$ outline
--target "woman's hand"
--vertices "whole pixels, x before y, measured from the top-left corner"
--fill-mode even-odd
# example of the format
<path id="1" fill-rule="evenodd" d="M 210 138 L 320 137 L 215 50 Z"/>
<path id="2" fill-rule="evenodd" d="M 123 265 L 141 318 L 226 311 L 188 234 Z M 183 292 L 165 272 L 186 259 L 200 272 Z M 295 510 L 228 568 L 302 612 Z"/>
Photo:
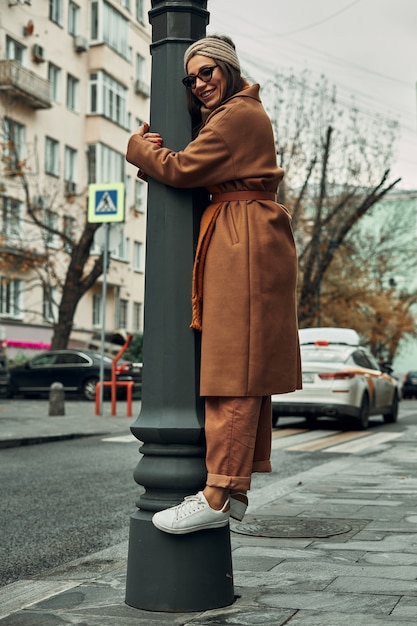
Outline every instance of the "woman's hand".
<path id="1" fill-rule="evenodd" d="M 141 136 L 145 140 L 151 143 L 155 144 L 159 147 L 161 147 L 163 140 L 159 133 L 148 132 L 150 127 L 148 123 L 144 123 L 143 125 L 139 127 L 135 134 Z"/>

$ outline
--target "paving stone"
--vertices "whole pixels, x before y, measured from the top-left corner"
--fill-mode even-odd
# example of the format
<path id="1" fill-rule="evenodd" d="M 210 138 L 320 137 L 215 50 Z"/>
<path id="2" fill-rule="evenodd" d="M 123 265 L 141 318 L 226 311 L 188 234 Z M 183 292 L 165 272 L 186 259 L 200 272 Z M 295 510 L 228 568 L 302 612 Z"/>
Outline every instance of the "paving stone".
<path id="1" fill-rule="evenodd" d="M 242 546 L 233 552 L 233 561 L 235 565 L 238 563 L 237 559 L 246 557 L 251 561 L 257 558 L 262 558 L 280 559 L 280 561 L 284 559 L 301 560 L 312 560 L 320 558 L 326 559 L 346 561 L 348 562 L 357 561 L 366 553 L 359 551 L 337 551 L 327 552 L 319 548 L 307 549 L 292 549 L 268 547 L 262 548 L 255 548 L 247 546 Z"/>
<path id="2" fill-rule="evenodd" d="M 377 578 L 386 579 L 394 582 L 395 580 L 408 581 L 415 581 L 417 577 L 417 566 L 401 566 L 395 565 L 388 568 L 386 566 L 368 565 L 363 562 L 356 564 L 337 563 L 333 561 L 318 561 L 314 562 L 308 561 L 303 562 L 287 560 L 278 565 L 272 570 L 271 574 L 282 573 L 282 575 L 303 575 L 307 578 L 314 578 L 319 571 L 320 576 L 326 576 L 330 578 L 349 576 L 356 577 L 360 580 L 365 578 L 369 580 Z M 417 585 L 414 583 L 416 591 L 417 593 Z"/>
<path id="3" fill-rule="evenodd" d="M 339 576 L 327 587 L 331 591 L 342 591 L 350 593 L 379 594 L 396 594 L 399 596 L 417 596 L 417 586 L 415 580 L 406 580 L 393 577 L 379 577 L 375 576 L 369 577 L 360 575 L 356 577 L 354 575 L 350 576 Z M 394 568 L 384 568 L 390 571 Z"/>
<path id="4" fill-rule="evenodd" d="M 244 588 L 240 593 L 244 596 L 247 588 L 256 588 L 264 590 L 270 589 L 279 590 L 284 590 L 290 587 L 297 590 L 302 591 L 310 590 L 317 591 L 326 589 L 330 583 L 334 580 L 334 576 L 317 571 L 313 577 L 299 572 L 293 572 L 289 566 L 280 571 L 274 570 L 267 572 L 241 571 L 234 571 L 234 579 L 235 589 Z"/>
<path id="5" fill-rule="evenodd" d="M 73 588 L 78 584 L 71 581 L 64 581 L 22 580 L 6 586 L 0 589 L 0 618 L 6 616 L 14 611 L 17 611 L 41 599 L 45 599 Z"/>
<path id="6" fill-rule="evenodd" d="M 410 554 L 403 552 L 394 553 L 390 552 L 385 553 L 364 553 L 363 560 L 369 563 L 380 565 L 390 566 L 397 565 L 417 565 L 417 554 Z"/>
<path id="7" fill-rule="evenodd" d="M 401 520 L 406 514 L 406 509 L 401 507 L 391 508 L 386 507 L 382 510 L 376 506 L 368 506 L 361 507 L 360 511 L 362 518 L 367 519 L 378 520 L 379 522 L 390 521 L 394 523 L 398 520 Z M 414 530 L 411 526 L 410 530 L 411 532 L 415 531 L 415 527 Z"/>
<path id="8" fill-rule="evenodd" d="M 411 618 L 414 620 L 414 624 L 416 623 L 417 609 L 417 598 L 413 597 L 404 596 L 400 600 L 394 609 L 392 613 L 393 617 L 398 618 Z"/>
<path id="9" fill-rule="evenodd" d="M 171 626 L 178 624 L 184 624 L 184 621 L 174 621 L 172 615 L 168 614 L 150 614 L 139 616 L 135 614 L 124 616 L 120 615 L 114 616 L 106 614 L 104 615 L 66 614 L 59 615 L 54 613 L 44 612 L 25 611 L 10 616 L 4 620 L 0 621 L 1 626 L 64 626 L 68 625 L 75 626 L 133 626 Z"/>
<path id="10" fill-rule="evenodd" d="M 204 616 L 193 620 L 183 625 L 186 626 L 211 626 L 283 626 L 289 623 L 289 619 L 295 614 L 295 611 L 289 610 L 276 610 L 278 609 L 269 610 L 262 607 L 255 610 L 240 611 L 236 613 L 229 612 L 210 617 Z"/>
<path id="11" fill-rule="evenodd" d="M 288 626 L 379 626 L 383 625 L 396 626 L 415 626 L 415 621 L 403 621 L 401 618 L 397 619 L 391 615 L 385 615 L 381 617 L 370 615 L 367 613 L 326 613 L 313 611 L 299 610 L 288 622 Z"/>
<path id="12" fill-rule="evenodd" d="M 299 593 L 279 593 L 271 594 L 263 593 L 259 600 L 259 604 L 271 607 L 315 610 L 321 613 L 322 622 L 319 626 L 334 626 L 339 622 L 328 621 L 326 613 L 329 612 L 332 614 L 345 613 L 352 616 L 363 613 L 367 614 L 382 615 L 389 615 L 400 598 L 394 595 L 365 595 L 350 593 L 322 592 L 307 591 L 301 594 Z M 351 625 L 358 626 L 361 624 L 368 626 L 368 621 L 360 622 L 355 622 L 355 617 L 352 618 Z"/>
<path id="13" fill-rule="evenodd" d="M 266 556 L 258 557 L 255 553 L 252 557 L 246 556 L 233 556 L 233 562 L 234 576 L 237 571 L 254 571 L 267 572 L 269 571 L 283 560 L 285 558 L 277 558 Z"/>
<path id="14" fill-rule="evenodd" d="M 367 526 L 366 531 L 373 531 L 379 533 L 395 533 L 397 534 L 410 532 L 411 533 L 415 533 L 415 525 L 410 524 L 404 519 L 397 521 L 382 519 L 372 522 Z"/>
<path id="15" fill-rule="evenodd" d="M 417 535 L 413 534 L 409 534 L 405 535 L 385 536 L 378 540 L 366 540 L 362 541 L 357 539 L 357 536 L 347 544 L 328 542 L 321 542 L 322 549 L 330 550 L 339 548 L 344 549 L 361 550 L 369 552 L 398 552 L 403 550 L 407 552 L 417 553 Z"/>

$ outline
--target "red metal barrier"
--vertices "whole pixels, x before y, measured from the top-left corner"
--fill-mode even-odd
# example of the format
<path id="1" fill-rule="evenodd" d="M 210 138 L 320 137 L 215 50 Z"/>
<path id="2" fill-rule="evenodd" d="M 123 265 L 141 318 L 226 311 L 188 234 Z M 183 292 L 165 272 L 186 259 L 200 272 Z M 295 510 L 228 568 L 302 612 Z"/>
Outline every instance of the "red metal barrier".
<path id="1" fill-rule="evenodd" d="M 114 416 L 116 415 L 116 403 L 117 387 L 127 387 L 127 398 L 126 417 L 132 417 L 132 399 L 134 383 L 133 381 L 103 381 L 103 387 L 111 387 L 112 394 L 111 401 L 111 415 Z M 100 382 L 98 382 L 96 386 L 95 409 L 95 414 L 98 415 L 100 414 Z"/>
<path id="2" fill-rule="evenodd" d="M 111 375 L 111 381 L 103 381 L 103 387 L 111 387 L 111 414 L 112 416 L 116 415 L 116 410 L 117 388 L 120 387 L 127 387 L 127 417 L 132 417 L 132 397 L 134 382 L 132 381 L 117 381 L 116 374 L 116 369 L 118 361 L 128 348 L 133 336 L 131 335 L 127 335 L 125 343 L 112 360 Z M 95 407 L 96 415 L 100 415 L 100 383 L 97 383 L 96 390 Z"/>

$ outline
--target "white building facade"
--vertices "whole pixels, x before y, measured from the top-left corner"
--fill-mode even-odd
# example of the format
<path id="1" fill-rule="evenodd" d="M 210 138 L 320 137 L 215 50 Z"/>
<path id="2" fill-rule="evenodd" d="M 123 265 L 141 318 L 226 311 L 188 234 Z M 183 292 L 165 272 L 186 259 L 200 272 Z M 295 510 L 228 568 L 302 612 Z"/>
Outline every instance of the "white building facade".
<path id="1" fill-rule="evenodd" d="M 125 183 L 125 223 L 111 226 L 105 321 L 106 332 L 121 328 L 131 333 L 142 333 L 143 313 L 147 184 L 136 178 L 136 172 L 124 159 L 130 133 L 149 115 L 151 33 L 148 18 L 151 0 L 5 0 L 0 11 L 0 117 L 2 128 L 0 178 L 0 328 L 11 358 L 20 350 L 26 354 L 49 345 L 71 252 L 62 233 L 75 241 L 81 234 L 87 215 L 88 185 L 94 183 Z M 101 276 L 81 299 L 75 313 L 69 347 L 87 346 L 103 324 L 102 281 Z M 87 269 L 102 251 L 104 227 L 99 226 Z M 36 225 L 26 209 L 29 202 L 39 221 L 52 228 L 52 233 Z"/>

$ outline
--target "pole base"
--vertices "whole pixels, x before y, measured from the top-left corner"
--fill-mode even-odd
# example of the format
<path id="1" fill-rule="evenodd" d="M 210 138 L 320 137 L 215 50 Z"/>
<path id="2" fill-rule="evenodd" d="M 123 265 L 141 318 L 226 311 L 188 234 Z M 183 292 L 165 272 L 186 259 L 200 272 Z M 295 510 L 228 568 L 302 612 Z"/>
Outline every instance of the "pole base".
<path id="1" fill-rule="evenodd" d="M 154 527 L 151 521 L 152 514 L 138 510 L 131 516 L 126 589 L 126 603 L 135 608 L 152 611 L 171 612 L 186 612 L 201 611 L 224 607 L 234 603 L 233 577 L 229 526 L 211 530 L 205 530 L 183 535 L 172 535 L 160 531 Z"/>

